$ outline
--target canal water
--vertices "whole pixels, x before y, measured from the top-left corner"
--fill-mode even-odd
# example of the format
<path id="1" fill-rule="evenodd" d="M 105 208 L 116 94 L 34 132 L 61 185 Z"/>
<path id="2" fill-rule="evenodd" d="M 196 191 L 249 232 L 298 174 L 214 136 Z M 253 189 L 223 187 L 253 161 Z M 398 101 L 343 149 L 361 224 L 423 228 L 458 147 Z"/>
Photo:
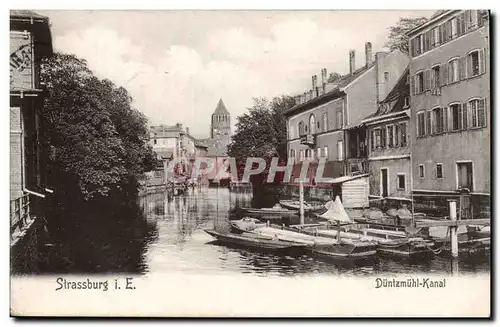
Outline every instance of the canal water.
<path id="1" fill-rule="evenodd" d="M 252 192 L 232 192 L 227 188 L 194 188 L 184 195 L 170 197 L 163 193 L 144 196 L 140 199 L 140 205 L 144 212 L 145 218 L 153 230 L 141 244 L 141 261 L 137 266 L 137 273 L 146 274 L 161 272 L 208 274 L 252 274 L 260 276 L 339 275 L 348 276 L 363 276 L 381 274 L 385 276 L 393 274 L 457 274 L 464 275 L 491 271 L 489 253 L 470 254 L 461 254 L 459 258 L 453 260 L 448 256 L 435 256 L 425 259 L 406 259 L 390 257 L 377 258 L 371 261 L 353 264 L 348 262 L 328 259 L 321 259 L 305 254 L 291 256 L 268 253 L 261 253 L 243 248 L 225 246 L 216 242 L 203 229 L 214 229 L 218 231 L 229 231 L 228 220 L 241 218 L 241 207 L 248 207 L 252 205 Z"/>

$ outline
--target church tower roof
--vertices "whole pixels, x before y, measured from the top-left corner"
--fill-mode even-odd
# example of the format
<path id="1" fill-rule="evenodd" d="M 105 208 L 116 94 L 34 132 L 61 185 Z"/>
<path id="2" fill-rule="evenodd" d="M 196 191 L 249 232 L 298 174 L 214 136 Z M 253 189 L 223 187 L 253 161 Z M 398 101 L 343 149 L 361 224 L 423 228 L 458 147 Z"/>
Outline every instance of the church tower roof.
<path id="1" fill-rule="evenodd" d="M 223 102 L 222 99 L 220 99 L 215 110 L 214 109 L 213 115 L 230 115 L 230 114 Z"/>

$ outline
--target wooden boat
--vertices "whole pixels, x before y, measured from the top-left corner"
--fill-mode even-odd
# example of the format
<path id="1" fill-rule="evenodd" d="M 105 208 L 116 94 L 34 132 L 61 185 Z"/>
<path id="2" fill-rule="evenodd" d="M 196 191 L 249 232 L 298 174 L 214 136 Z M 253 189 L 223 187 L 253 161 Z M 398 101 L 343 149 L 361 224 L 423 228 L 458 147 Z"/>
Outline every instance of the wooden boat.
<path id="1" fill-rule="evenodd" d="M 307 246 L 313 254 L 335 258 L 352 259 L 365 259 L 373 257 L 376 253 L 377 244 L 370 241 L 360 240 L 362 241 L 348 239 L 339 241 L 335 239 L 318 236 L 314 236 L 299 232 L 286 227 L 268 226 L 270 227 L 258 227 L 251 231 L 253 233 L 272 237 L 280 240 L 303 244 Z"/>
<path id="2" fill-rule="evenodd" d="M 306 234 L 332 238 L 336 238 L 340 235 L 340 239 L 365 240 L 369 240 L 378 244 L 377 251 L 381 253 L 388 253 L 398 255 L 410 256 L 432 252 L 434 242 L 418 235 L 419 229 L 403 226 L 382 225 L 372 224 L 363 224 L 357 223 L 348 216 L 342 205 L 338 196 L 334 201 L 326 204 L 328 211 L 318 216 L 329 220 L 330 224 L 336 224 L 337 226 L 333 227 L 328 224 L 314 227 L 303 227 L 299 225 L 293 227 L 300 229 Z"/>
<path id="3" fill-rule="evenodd" d="M 378 245 L 376 250 L 380 253 L 386 253 L 396 255 L 411 256 L 431 253 L 431 250 L 434 245 L 433 241 L 421 237 L 408 235 L 406 232 L 401 231 L 381 230 L 367 227 L 360 225 L 352 225 L 354 226 L 342 227 L 340 234 L 341 239 L 364 240 L 368 240 L 374 242 Z M 337 227 L 333 227 L 321 226 L 320 228 L 316 227 L 301 228 L 302 232 L 309 235 L 315 235 L 323 237 L 337 238 L 339 232 Z"/>
<path id="4" fill-rule="evenodd" d="M 285 241 L 274 238 L 270 236 L 262 235 L 254 233 L 244 233 L 240 234 L 226 233 L 220 233 L 214 230 L 205 229 L 205 232 L 212 236 L 222 243 L 226 243 L 230 244 L 237 245 L 266 250 L 300 250 L 306 248 L 306 244 L 289 241 Z"/>
<path id="5" fill-rule="evenodd" d="M 229 222 L 231 229 L 232 232 L 240 234 L 243 233 L 254 230 L 255 228 L 268 226 L 267 225 L 267 223 L 262 223 L 259 219 L 247 217 L 244 217 L 243 219 L 231 221 Z"/>
<path id="6" fill-rule="evenodd" d="M 300 201 L 292 200 L 280 200 L 279 203 L 281 207 L 292 210 L 296 210 L 296 211 L 300 210 Z M 325 207 L 324 205 L 318 202 L 317 203 L 305 202 L 304 203 L 304 211 L 315 211 L 324 209 Z"/>
<path id="7" fill-rule="evenodd" d="M 242 208 L 246 213 L 252 216 L 257 217 L 265 217 L 269 219 L 273 217 L 278 218 L 280 218 L 286 216 L 297 216 L 298 212 L 294 210 L 285 209 L 278 205 L 273 206 L 275 207 L 269 208 L 259 208 L 261 209 L 253 208 Z"/>

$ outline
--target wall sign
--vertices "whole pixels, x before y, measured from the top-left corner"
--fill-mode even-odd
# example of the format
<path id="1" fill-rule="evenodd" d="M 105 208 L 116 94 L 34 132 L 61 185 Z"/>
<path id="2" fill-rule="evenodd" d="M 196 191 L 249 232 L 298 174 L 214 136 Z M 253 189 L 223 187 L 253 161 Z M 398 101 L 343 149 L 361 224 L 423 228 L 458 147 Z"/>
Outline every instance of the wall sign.
<path id="1" fill-rule="evenodd" d="M 10 90 L 26 90 L 33 89 L 33 47 L 32 47 L 30 34 L 15 32 L 11 31 L 10 36 Z"/>

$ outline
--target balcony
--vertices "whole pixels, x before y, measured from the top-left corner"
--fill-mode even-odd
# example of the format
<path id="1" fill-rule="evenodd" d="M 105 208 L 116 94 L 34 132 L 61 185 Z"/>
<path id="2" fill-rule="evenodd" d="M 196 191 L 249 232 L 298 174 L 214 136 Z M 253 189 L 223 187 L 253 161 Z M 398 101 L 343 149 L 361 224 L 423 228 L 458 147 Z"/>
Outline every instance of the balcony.
<path id="1" fill-rule="evenodd" d="M 369 173 L 368 168 L 368 160 L 365 158 L 348 158 L 346 163 L 347 173 L 349 175 L 353 175 L 360 174 Z"/>
<path id="2" fill-rule="evenodd" d="M 311 134 L 305 134 L 307 135 L 302 135 L 300 138 L 300 144 L 311 146 L 315 146 L 316 142 L 316 136 Z"/>

